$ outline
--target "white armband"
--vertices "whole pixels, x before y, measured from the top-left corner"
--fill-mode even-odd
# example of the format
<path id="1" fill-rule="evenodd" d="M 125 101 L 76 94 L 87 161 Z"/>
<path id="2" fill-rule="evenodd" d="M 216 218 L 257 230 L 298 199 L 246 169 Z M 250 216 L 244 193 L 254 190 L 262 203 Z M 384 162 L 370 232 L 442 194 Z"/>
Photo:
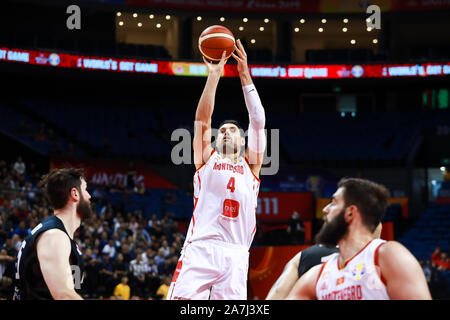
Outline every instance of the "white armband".
<path id="1" fill-rule="evenodd" d="M 246 106 L 248 110 L 249 114 L 248 146 L 253 152 L 258 153 L 263 153 L 265 149 L 266 145 L 266 139 L 264 131 L 265 123 L 265 112 L 255 86 L 252 83 L 251 85 L 243 86 L 243 89 Z"/>

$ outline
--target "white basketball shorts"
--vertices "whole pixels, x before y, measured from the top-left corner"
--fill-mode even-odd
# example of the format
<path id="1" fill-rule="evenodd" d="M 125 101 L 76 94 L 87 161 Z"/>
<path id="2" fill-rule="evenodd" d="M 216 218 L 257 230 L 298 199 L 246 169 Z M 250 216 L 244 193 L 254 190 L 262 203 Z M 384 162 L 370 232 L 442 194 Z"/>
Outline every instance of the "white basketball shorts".
<path id="1" fill-rule="evenodd" d="M 180 256 L 167 296 L 167 300 L 247 300 L 247 282 L 249 255 L 248 248 L 241 246 L 214 240 L 205 240 L 203 241 L 194 241 L 186 246 Z"/>

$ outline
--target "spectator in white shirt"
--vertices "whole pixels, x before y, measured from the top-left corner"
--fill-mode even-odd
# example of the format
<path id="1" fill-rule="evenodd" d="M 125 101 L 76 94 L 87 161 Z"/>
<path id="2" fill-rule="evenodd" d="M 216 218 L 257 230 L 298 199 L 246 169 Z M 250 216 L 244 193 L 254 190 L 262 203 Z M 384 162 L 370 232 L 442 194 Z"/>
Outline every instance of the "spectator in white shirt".
<path id="1" fill-rule="evenodd" d="M 158 265 L 163 262 L 164 262 L 165 257 L 165 253 L 163 248 L 161 248 L 163 247 L 159 248 L 158 253 L 154 258 L 154 261 L 156 265 Z"/>
<path id="2" fill-rule="evenodd" d="M 23 175 L 25 173 L 26 167 L 25 163 L 23 162 L 21 157 L 19 156 L 17 160 L 14 164 L 13 168 L 19 175 Z"/>
<path id="3" fill-rule="evenodd" d="M 116 249 L 114 244 L 114 240 L 112 239 L 110 239 L 108 243 L 103 247 L 102 252 L 104 254 L 109 254 L 107 255 L 111 258 L 109 259 L 114 259 L 116 254 Z"/>
<path id="4" fill-rule="evenodd" d="M 163 254 L 165 258 L 170 256 L 170 248 L 168 244 L 167 240 L 163 240 L 161 248 L 163 249 Z"/>

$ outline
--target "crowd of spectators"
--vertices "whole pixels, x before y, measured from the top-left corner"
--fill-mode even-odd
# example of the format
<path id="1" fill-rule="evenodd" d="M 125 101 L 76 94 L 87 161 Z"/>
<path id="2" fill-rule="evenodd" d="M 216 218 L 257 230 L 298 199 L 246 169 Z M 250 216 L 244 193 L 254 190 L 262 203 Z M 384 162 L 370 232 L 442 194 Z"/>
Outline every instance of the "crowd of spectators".
<path id="1" fill-rule="evenodd" d="M 430 256 L 430 259 L 424 261 L 420 261 L 431 292 L 433 298 L 440 299 L 448 299 L 450 295 L 449 281 L 450 277 L 450 260 L 447 252 L 443 251 L 440 247 L 436 247 L 434 251 Z"/>
<path id="2" fill-rule="evenodd" d="M 95 214 L 81 224 L 74 237 L 83 253 L 85 272 L 81 292 L 82 297 L 90 299 L 163 299 L 167 293 L 171 278 L 176 266 L 181 248 L 184 242 L 184 236 L 178 228 L 177 222 L 168 216 L 157 217 L 154 213 L 148 220 L 141 212 L 124 212 L 108 203 L 97 205 L 95 189 L 92 193 L 91 201 Z M 20 157 L 15 162 L 8 164 L 4 161 L 0 161 L 0 291 L 2 298 L 12 298 L 15 261 L 22 242 L 35 226 L 52 214 L 49 203 L 37 186 L 41 173 L 30 171 Z"/>
<path id="3" fill-rule="evenodd" d="M 74 236 L 83 254 L 85 272 L 80 294 L 87 299 L 164 299 L 167 294 L 172 275 L 175 270 L 179 255 L 185 238 L 173 216 L 169 214 L 144 216 L 141 211 L 128 212 L 122 207 L 116 207 L 104 199 L 105 192 L 112 192 L 102 187 L 92 186 L 90 192 L 92 197 L 91 201 L 94 214 L 82 223 Z M 43 172 L 39 172 L 33 163 L 26 163 L 19 156 L 16 161 L 7 162 L 0 159 L 0 299 L 12 299 L 17 255 L 24 240 L 34 227 L 52 214 L 50 204 L 37 186 Z M 428 261 L 421 261 L 433 298 L 448 298 L 446 279 L 450 278 L 450 261 L 447 253 L 437 248 Z M 297 212 L 293 212 L 290 220 L 264 236 L 260 228 L 255 237 L 255 243 L 266 245 L 274 245 L 280 239 L 279 244 L 297 244 L 304 241 L 304 228 Z M 134 170 L 131 162 L 126 170 L 132 178 Z M 169 203 L 175 201 L 169 193 L 164 200 Z M 130 183 L 125 190 L 135 190 Z"/>

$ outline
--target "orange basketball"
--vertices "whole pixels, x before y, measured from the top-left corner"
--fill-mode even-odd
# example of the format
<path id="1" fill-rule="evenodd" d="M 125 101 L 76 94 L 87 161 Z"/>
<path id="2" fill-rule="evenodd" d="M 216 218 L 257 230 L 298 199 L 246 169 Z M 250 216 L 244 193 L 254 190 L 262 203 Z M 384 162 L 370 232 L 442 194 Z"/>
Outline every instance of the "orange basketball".
<path id="1" fill-rule="evenodd" d="M 226 51 L 226 58 L 229 58 L 234 50 L 235 39 L 231 31 L 227 28 L 223 26 L 218 25 L 214 25 L 205 29 L 201 34 L 199 38 L 199 49 L 203 56 L 208 60 L 215 61 L 219 61 L 224 51 Z"/>

